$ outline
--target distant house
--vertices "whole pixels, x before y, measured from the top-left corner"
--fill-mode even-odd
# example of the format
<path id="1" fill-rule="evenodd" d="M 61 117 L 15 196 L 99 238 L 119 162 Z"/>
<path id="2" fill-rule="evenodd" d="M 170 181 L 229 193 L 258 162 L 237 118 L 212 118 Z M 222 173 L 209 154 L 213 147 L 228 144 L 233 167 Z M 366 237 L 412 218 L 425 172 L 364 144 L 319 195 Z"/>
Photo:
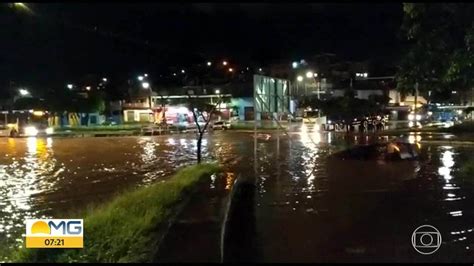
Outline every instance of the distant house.
<path id="1" fill-rule="evenodd" d="M 122 102 L 123 114 L 123 120 L 125 123 L 130 122 L 153 122 L 153 105 L 151 97 L 158 95 L 150 89 L 140 89 L 136 91 L 129 90 L 130 97 Z"/>

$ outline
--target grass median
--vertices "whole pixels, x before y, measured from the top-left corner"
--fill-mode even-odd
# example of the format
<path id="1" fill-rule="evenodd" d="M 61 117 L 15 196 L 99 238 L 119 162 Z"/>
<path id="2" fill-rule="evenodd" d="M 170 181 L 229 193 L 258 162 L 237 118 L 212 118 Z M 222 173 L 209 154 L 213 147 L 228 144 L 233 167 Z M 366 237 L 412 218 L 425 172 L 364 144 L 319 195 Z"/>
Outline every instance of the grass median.
<path id="1" fill-rule="evenodd" d="M 107 203 L 87 211 L 84 217 L 84 249 L 30 249 L 22 248 L 16 251 L 12 258 L 14 262 L 125 262 L 151 262 L 158 245 L 158 227 L 168 220 L 176 210 L 176 206 L 185 198 L 200 181 L 219 170 L 218 166 L 214 164 L 201 164 L 184 168 L 169 179 L 163 182 L 159 182 L 149 186 L 126 192 Z M 81 218 L 79 217 L 65 217 L 69 218 Z"/>
<path id="2" fill-rule="evenodd" d="M 432 132 L 460 134 L 465 133 L 474 133 L 474 122 L 469 121 L 465 121 L 465 122 L 450 127 L 444 128 L 446 127 L 425 126 L 421 128 L 411 128 L 391 129 L 383 131 L 382 132 L 382 133 L 387 134 L 401 134 L 409 132 Z"/>
<path id="3" fill-rule="evenodd" d="M 232 124 L 230 128 L 230 130 L 254 130 L 254 125 L 252 124 Z M 257 125 L 257 129 L 260 130 L 264 129 L 267 130 L 275 130 L 279 129 L 279 127 L 274 125 Z"/>
<path id="4" fill-rule="evenodd" d="M 129 131 L 140 130 L 143 125 L 141 124 L 124 124 L 122 125 L 108 125 L 110 126 L 105 125 L 85 126 L 60 127 L 56 127 L 54 128 L 55 132 L 91 132 L 112 131 Z"/>

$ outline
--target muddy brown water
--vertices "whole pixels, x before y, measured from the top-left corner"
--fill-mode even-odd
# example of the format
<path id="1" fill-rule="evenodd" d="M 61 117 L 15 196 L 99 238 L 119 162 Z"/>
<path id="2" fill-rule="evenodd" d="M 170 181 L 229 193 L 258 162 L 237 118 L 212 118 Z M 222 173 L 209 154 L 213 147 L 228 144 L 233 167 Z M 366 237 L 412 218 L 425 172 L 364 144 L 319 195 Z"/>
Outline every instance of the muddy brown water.
<path id="1" fill-rule="evenodd" d="M 329 156 L 348 143 L 367 143 L 376 140 L 368 136 L 355 136 L 344 140 L 340 134 L 315 132 L 309 127 L 298 133 L 291 133 L 290 137 L 275 133 L 259 133 L 256 145 L 252 133 L 216 132 L 205 137 L 203 157 L 212 160 L 217 160 L 225 166 L 225 174 L 210 182 L 211 189 L 229 191 L 238 174 L 256 177 L 257 190 L 256 203 L 256 239 L 259 249 L 257 261 L 268 262 L 379 261 L 409 261 L 472 260 L 473 202 L 473 191 L 471 186 L 456 177 L 455 170 L 472 155 L 473 148 L 435 145 L 422 145 L 422 162 L 399 162 L 336 160 Z M 62 216 L 66 212 L 84 208 L 89 204 L 104 201 L 123 190 L 164 180 L 182 166 L 195 162 L 196 139 L 190 134 L 168 136 L 97 138 L 44 138 L 0 139 L 0 246 L 3 250 L 23 244 L 24 219 L 44 217 L 67 218 Z M 439 229 L 444 242 L 434 255 L 426 256 L 418 255 L 411 245 L 411 236 L 414 229 L 423 224 L 431 224 Z M 217 183 L 226 185 L 211 187 Z"/>

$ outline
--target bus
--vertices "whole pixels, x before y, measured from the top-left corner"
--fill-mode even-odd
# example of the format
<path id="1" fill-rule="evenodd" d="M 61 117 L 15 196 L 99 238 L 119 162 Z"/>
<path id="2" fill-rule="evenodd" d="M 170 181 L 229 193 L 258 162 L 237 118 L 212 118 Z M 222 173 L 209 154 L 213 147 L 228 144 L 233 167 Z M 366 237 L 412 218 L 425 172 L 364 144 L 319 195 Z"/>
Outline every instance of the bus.
<path id="1" fill-rule="evenodd" d="M 13 137 L 19 137 L 24 136 L 28 137 L 41 136 L 47 136 L 53 134 L 53 128 L 48 126 L 48 120 L 49 114 L 47 111 L 35 110 L 11 110 L 7 111 L 0 111 L 0 136 Z"/>
<path id="2" fill-rule="evenodd" d="M 314 110 L 308 109 L 304 111 L 303 118 L 303 122 L 305 123 L 314 124 L 312 123 L 317 123 L 319 117 L 319 112 L 318 110 Z"/>

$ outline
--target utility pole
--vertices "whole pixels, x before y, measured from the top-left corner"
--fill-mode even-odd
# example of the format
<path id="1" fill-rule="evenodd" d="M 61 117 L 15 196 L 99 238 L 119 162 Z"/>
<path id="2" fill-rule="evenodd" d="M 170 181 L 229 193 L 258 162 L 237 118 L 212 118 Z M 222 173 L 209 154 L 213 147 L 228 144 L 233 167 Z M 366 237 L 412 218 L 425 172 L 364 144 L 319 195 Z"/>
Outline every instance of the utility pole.
<path id="1" fill-rule="evenodd" d="M 473 103 L 474 97 L 474 85 L 471 89 L 471 102 L 470 106 L 473 107 L 474 105 L 474 101 Z M 472 111 L 470 112 L 471 116 L 471 120 L 474 120 L 474 111 Z"/>
<path id="2" fill-rule="evenodd" d="M 319 101 L 320 99 L 320 95 L 321 85 L 321 81 L 318 77 L 317 88 L 317 97 Z"/>
<path id="3" fill-rule="evenodd" d="M 416 120 L 417 111 L 417 107 L 418 91 L 418 87 L 419 85 L 417 81 L 415 84 L 415 91 L 414 106 L 414 112 L 415 122 Z"/>

